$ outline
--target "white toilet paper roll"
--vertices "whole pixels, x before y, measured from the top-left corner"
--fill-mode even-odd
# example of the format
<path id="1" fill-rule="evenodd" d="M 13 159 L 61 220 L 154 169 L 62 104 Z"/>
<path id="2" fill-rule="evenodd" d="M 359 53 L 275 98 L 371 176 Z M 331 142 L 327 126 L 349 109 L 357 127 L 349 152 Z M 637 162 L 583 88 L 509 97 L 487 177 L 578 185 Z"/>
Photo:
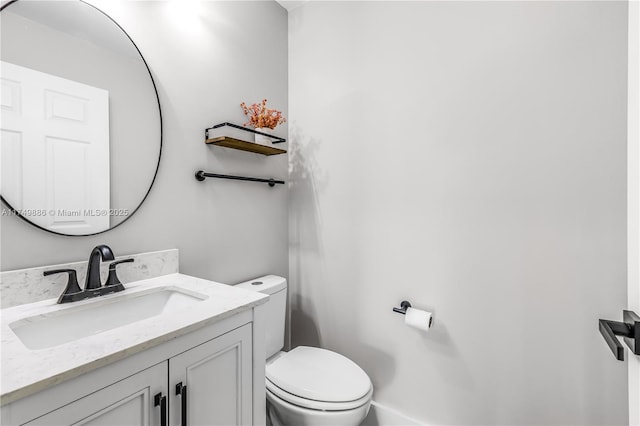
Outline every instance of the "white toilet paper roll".
<path id="1" fill-rule="evenodd" d="M 431 327 L 432 323 L 432 313 L 422 310 L 416 309 L 409 307 L 411 308 L 407 308 L 405 316 L 405 324 L 418 329 L 426 331 Z"/>

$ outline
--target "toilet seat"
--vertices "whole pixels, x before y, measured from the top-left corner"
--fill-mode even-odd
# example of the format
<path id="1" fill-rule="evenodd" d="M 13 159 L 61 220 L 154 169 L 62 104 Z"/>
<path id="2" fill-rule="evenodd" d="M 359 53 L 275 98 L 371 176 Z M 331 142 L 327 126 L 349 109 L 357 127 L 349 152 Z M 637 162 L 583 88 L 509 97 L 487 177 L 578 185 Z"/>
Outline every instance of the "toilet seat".
<path id="1" fill-rule="evenodd" d="M 266 387 L 275 396 L 295 405 L 315 410 L 333 411 L 348 410 L 362 406 L 370 400 L 372 392 L 372 387 L 369 377 L 359 366 L 349 359 L 341 355 L 331 351 L 319 348 L 300 346 L 286 353 L 280 353 L 269 360 L 266 366 Z"/>
<path id="2" fill-rule="evenodd" d="M 356 400 L 344 402 L 330 402 L 311 400 L 294 395 L 280 388 L 267 379 L 266 380 L 266 385 L 267 393 L 270 393 L 274 397 L 289 403 L 293 405 L 311 410 L 324 411 L 344 411 L 356 409 L 370 402 L 373 391 L 373 387 L 370 387 L 369 391 L 362 397 Z"/>

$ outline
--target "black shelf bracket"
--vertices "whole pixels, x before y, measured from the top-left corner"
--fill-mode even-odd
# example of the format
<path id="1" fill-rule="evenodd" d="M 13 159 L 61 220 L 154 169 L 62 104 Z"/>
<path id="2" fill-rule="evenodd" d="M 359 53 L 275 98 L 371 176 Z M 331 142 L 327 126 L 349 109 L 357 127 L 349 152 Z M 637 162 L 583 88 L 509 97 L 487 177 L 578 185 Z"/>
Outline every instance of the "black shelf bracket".
<path id="1" fill-rule="evenodd" d="M 228 122 L 224 122 L 210 127 L 205 129 L 205 140 L 209 138 L 209 130 L 211 130 L 226 126 L 232 127 L 238 129 L 252 133 L 261 135 L 269 137 L 273 139 L 272 144 L 286 143 L 286 139 L 266 133 L 250 128 L 245 127 Z"/>
<path id="2" fill-rule="evenodd" d="M 199 181 L 203 181 L 207 178 L 214 178 L 235 180 L 257 182 L 263 183 L 267 183 L 270 187 L 274 187 L 277 184 L 285 184 L 285 181 L 281 180 L 259 178 L 219 174 L 205 172 L 201 170 L 195 173 L 195 178 Z"/>
<path id="3" fill-rule="evenodd" d="M 599 329 L 601 334 L 616 358 L 617 360 L 624 361 L 624 348 L 615 336 L 620 336 L 624 337 L 625 342 L 632 352 L 636 355 L 640 355 L 640 318 L 634 311 L 623 310 L 623 322 L 599 319 Z"/>

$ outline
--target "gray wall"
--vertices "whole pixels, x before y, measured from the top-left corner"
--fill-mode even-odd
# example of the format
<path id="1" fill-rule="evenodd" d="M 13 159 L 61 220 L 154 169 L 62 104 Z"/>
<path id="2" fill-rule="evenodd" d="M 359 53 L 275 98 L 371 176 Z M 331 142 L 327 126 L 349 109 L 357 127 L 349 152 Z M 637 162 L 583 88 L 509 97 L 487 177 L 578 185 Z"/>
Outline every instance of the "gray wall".
<path id="1" fill-rule="evenodd" d="M 180 14 L 170 8 L 177 2 L 101 2 L 101 7 L 125 28 L 147 60 L 158 86 L 164 122 L 164 146 L 158 178 L 146 202 L 130 220 L 114 230 L 93 237 L 64 237 L 43 232 L 14 217 L 1 217 L 1 269 L 6 270 L 86 259 L 92 247 L 105 242 L 119 255 L 173 248 L 180 249 L 181 272 L 229 283 L 268 273 L 287 275 L 287 190 L 283 185 L 272 189 L 265 185 L 215 180 L 197 182 L 193 176 L 200 169 L 221 173 L 287 178 L 287 156 L 271 157 L 207 146 L 203 142 L 205 128 L 222 121 L 245 122 L 239 105 L 241 101 L 254 102 L 266 98 L 287 115 L 287 13 L 280 5 L 271 2 L 198 2 L 198 10 L 186 8 L 187 14 Z"/>
<path id="2" fill-rule="evenodd" d="M 626 365 L 615 360 L 597 331 L 597 318 L 619 318 L 626 303 L 625 225 L 627 6 L 622 2 L 309 2 L 289 14 L 291 139 L 290 166 L 292 184 L 290 217 L 293 344 L 318 344 L 350 356 L 372 376 L 376 401 L 430 424 L 595 424 L 628 424 Z M 403 318 L 390 309 L 404 299 L 435 313 L 435 325 L 426 335 L 403 325 Z"/>

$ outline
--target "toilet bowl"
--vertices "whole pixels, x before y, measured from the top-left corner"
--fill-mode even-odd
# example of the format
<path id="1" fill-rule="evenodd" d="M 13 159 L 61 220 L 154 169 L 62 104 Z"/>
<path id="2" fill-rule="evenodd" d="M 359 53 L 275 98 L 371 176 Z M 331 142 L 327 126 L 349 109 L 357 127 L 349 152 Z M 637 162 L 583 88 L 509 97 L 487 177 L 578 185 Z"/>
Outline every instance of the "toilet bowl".
<path id="1" fill-rule="evenodd" d="M 358 365 L 346 357 L 330 350 L 305 346 L 299 346 L 288 352 L 280 351 L 284 346 L 284 323 L 286 304 L 286 278 L 270 275 L 245 282 L 236 285 L 247 290 L 257 291 L 271 295 L 265 309 L 266 327 L 266 357 L 265 381 L 267 402 L 267 421 L 274 426 L 357 426 L 363 421 L 369 410 L 373 389 L 370 379 Z"/>
<path id="2" fill-rule="evenodd" d="M 303 346 L 299 346 L 287 353 L 281 352 L 267 361 L 266 372 L 266 392 L 272 425 L 327 425 L 358 426 L 367 415 L 373 391 L 370 380 L 366 373 L 352 361 L 337 353 L 323 349 Z"/>
<path id="3" fill-rule="evenodd" d="M 370 396 L 369 402 L 356 409 L 341 411 L 321 411 L 300 407 L 279 399 L 275 399 L 271 392 L 267 389 L 267 408 L 268 424 L 275 426 L 293 426 L 297 425 L 316 426 L 356 426 L 361 424 L 363 420 L 367 415 L 370 407 Z"/>

